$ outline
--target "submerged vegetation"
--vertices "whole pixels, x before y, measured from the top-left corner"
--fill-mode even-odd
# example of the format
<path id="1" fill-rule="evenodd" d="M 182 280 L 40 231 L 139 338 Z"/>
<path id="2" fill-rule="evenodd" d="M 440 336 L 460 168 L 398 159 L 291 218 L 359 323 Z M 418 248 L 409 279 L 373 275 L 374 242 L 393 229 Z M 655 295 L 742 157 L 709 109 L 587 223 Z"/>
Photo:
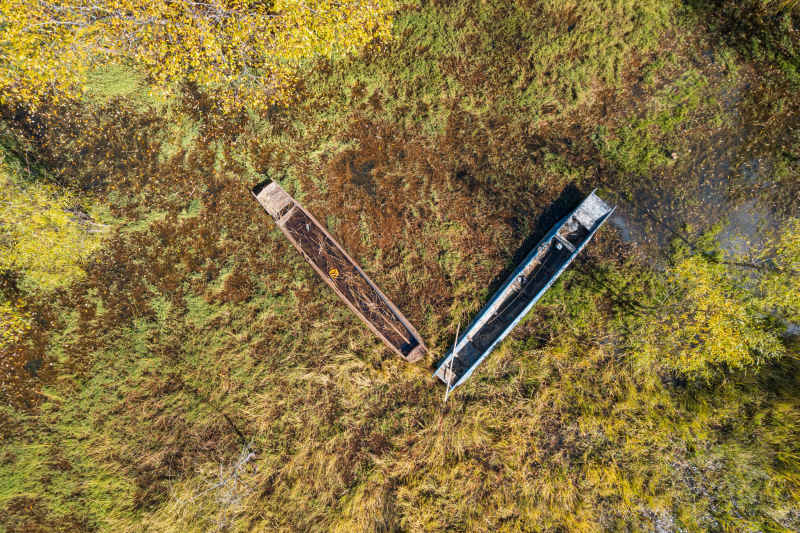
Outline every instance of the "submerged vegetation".
<path id="1" fill-rule="evenodd" d="M 54 85 L 4 95 L 0 133 L 0 322 L 0 529 L 2 533 L 48 531 L 795 531 L 800 529 L 800 203 L 800 106 L 797 75 L 800 18 L 791 2 L 537 1 L 478 0 L 400 5 L 377 4 L 388 26 L 339 54 L 324 46 L 292 67 L 292 105 L 264 107 L 262 97 L 236 96 L 234 107 L 221 104 L 215 82 L 173 71 L 166 77 L 125 62 L 93 67 L 79 95 Z M 430 374 L 462 328 L 539 238 L 594 187 L 619 209 L 606 227 L 473 377 L 442 404 L 444 390 Z M 418 329 L 431 351 L 424 363 L 409 365 L 388 351 L 315 275 L 249 194 L 251 186 L 274 178 L 322 222 Z M 19 59 L 0 38 L 0 70 L 8 79 Z M 223 23 L 205 29 L 218 40 L 232 38 Z M 0 35 L 16 23 L 0 7 Z M 153 95 L 168 77 L 170 91 Z"/>

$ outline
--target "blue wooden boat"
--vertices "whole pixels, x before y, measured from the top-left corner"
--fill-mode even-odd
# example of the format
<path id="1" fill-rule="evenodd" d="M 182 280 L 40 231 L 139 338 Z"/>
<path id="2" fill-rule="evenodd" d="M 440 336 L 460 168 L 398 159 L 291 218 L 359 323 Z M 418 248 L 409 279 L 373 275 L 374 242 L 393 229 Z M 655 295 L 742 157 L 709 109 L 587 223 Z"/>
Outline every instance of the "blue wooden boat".
<path id="1" fill-rule="evenodd" d="M 514 328 L 572 261 L 615 210 L 602 200 L 593 191 L 579 206 L 554 226 L 508 278 L 458 340 L 454 347 L 441 363 L 434 374 L 448 386 L 448 391 L 464 383 L 479 365 Z"/>

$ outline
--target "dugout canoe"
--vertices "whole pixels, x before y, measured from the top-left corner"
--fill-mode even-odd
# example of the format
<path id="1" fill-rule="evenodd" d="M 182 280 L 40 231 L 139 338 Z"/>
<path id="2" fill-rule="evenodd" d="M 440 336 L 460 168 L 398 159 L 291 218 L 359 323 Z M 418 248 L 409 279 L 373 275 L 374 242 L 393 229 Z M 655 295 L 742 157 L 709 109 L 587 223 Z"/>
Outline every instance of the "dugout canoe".
<path id="1" fill-rule="evenodd" d="M 320 223 L 280 186 L 276 181 L 261 183 L 250 192 L 273 219 L 279 228 L 311 265 L 317 273 L 367 326 L 391 349 L 407 361 L 412 363 L 424 357 L 427 349 L 418 332 L 398 309 L 384 294 Z"/>
<path id="2" fill-rule="evenodd" d="M 463 384 L 481 363 L 513 329 L 574 259 L 614 211 L 593 192 L 581 202 L 581 204 L 554 226 L 513 272 L 473 321 L 438 367 L 434 374 L 451 389 Z"/>

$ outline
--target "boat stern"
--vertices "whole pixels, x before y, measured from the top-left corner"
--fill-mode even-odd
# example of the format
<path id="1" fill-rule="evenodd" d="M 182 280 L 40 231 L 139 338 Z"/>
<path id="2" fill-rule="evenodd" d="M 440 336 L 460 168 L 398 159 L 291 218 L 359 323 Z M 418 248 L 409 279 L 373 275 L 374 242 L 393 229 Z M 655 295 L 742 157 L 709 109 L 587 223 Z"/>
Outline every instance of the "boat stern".
<path id="1" fill-rule="evenodd" d="M 613 211 L 613 208 L 596 195 L 594 190 L 580 205 L 575 211 L 573 215 L 577 221 L 589 231 L 593 230 L 597 224 L 601 222 L 608 215 Z"/>
<path id="2" fill-rule="evenodd" d="M 410 363 L 414 363 L 420 360 L 425 357 L 427 351 L 423 345 L 419 344 L 409 352 L 409 354 L 404 358 Z"/>
<path id="3" fill-rule="evenodd" d="M 269 214 L 277 221 L 286 215 L 294 204 L 292 197 L 274 180 L 265 185 L 262 184 L 253 189 L 252 192 L 256 199 Z"/>

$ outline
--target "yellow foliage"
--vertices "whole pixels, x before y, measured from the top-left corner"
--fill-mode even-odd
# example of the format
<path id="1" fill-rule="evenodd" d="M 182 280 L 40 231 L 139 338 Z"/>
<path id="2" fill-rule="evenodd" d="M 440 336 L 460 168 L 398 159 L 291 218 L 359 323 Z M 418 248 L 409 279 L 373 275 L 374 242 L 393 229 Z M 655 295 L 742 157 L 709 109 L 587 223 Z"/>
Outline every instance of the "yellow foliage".
<path id="1" fill-rule="evenodd" d="M 763 300 L 763 304 L 767 312 L 775 312 L 783 319 L 796 323 L 800 323 L 800 218 L 795 218 L 786 223 L 780 237 L 775 239 L 776 245 L 772 248 L 767 248 L 761 255 L 762 262 L 771 266 L 761 280 L 759 287 Z"/>
<path id="2" fill-rule="evenodd" d="M 329 0 L 277 0 L 273 3 L 254 0 L 219 0 L 166 2 L 162 0 L 101 0 L 97 2 L 78 0 L 0 0 L 0 102 L 23 101 L 34 104 L 44 98 L 76 97 L 86 90 L 87 73 L 91 67 L 105 63 L 131 63 L 149 76 L 158 90 L 167 91 L 175 81 L 193 82 L 207 90 L 226 109 L 240 107 L 243 101 L 255 107 L 286 101 L 300 65 L 310 58 L 354 51 L 374 39 L 387 39 L 390 35 L 394 0 L 356 0 L 343 4 Z"/>
<path id="3" fill-rule="evenodd" d="M 758 365 L 766 360 L 782 355 L 785 349 L 776 336 L 762 326 L 765 316 L 759 306 L 731 275 L 728 266 L 712 261 L 701 255 L 692 255 L 679 260 L 668 273 L 667 285 L 674 291 L 673 298 L 674 304 L 665 308 L 661 318 L 646 325 L 637 347 L 648 360 L 655 361 L 689 374 L 706 374 L 711 365 L 724 364 L 736 370 Z"/>
<path id="4" fill-rule="evenodd" d="M 89 227 L 75 220 L 75 215 L 66 209 L 74 202 L 69 195 L 49 185 L 38 183 L 23 185 L 12 177 L 13 173 L 0 158 L 0 269 L 21 273 L 23 282 L 27 289 L 50 290 L 79 276 L 83 273 L 79 263 L 100 246 L 100 228 L 95 224 Z M 13 314 L 9 309 L 9 317 Z"/>
<path id="5" fill-rule="evenodd" d="M 30 330 L 31 322 L 30 315 L 23 310 L 21 302 L 0 301 L 0 348 L 6 345 L 18 342 L 22 337 L 26 331 Z"/>

